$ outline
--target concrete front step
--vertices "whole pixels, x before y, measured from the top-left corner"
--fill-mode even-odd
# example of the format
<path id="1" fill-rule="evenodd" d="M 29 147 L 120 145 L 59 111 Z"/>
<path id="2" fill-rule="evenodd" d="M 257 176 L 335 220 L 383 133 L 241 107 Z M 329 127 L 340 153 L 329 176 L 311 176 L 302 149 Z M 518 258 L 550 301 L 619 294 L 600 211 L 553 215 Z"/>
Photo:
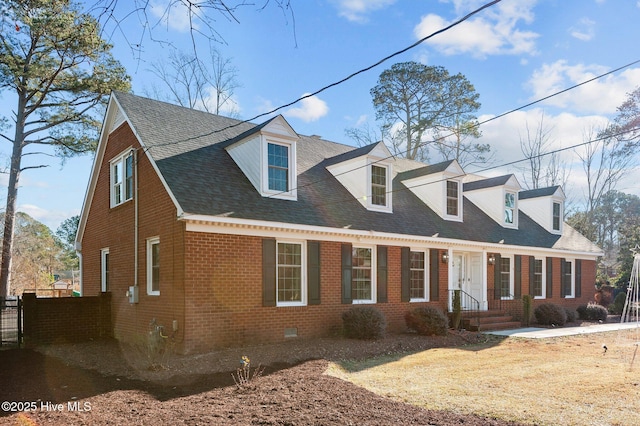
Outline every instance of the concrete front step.
<path id="1" fill-rule="evenodd" d="M 503 311 L 493 310 L 494 311 L 465 312 L 462 317 L 462 327 L 467 330 L 474 331 L 482 331 L 501 330 L 519 328 L 521 327 L 521 323 L 513 320 L 513 317 L 507 314 Z"/>

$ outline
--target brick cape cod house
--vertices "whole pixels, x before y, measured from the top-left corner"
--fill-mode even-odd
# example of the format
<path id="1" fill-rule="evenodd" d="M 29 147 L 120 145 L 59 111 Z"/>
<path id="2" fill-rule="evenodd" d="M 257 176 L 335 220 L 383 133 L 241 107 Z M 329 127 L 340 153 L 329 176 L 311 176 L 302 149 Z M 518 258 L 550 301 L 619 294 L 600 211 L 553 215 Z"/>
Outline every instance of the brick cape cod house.
<path id="1" fill-rule="evenodd" d="M 147 332 L 152 321 L 162 326 L 165 333 L 173 335 L 181 352 L 196 352 L 231 345 L 327 335 L 341 330 L 341 313 L 355 304 L 372 304 L 385 314 L 391 331 L 405 330 L 404 313 L 417 306 L 430 305 L 450 310 L 453 290 L 462 290 L 462 303 L 484 311 L 498 307 L 518 317 L 522 309 L 522 295 L 532 294 L 535 303 L 551 302 L 574 308 L 593 299 L 597 257 L 602 251 L 562 221 L 565 195 L 560 187 L 523 191 L 513 175 L 489 178 L 466 175 L 456 160 L 430 165 L 393 157 L 382 143 L 356 148 L 310 136 L 298 135 L 281 115 L 257 125 L 115 91 L 110 98 L 83 208 L 77 239 L 81 262 L 83 296 L 111 291 L 114 334 L 118 339 L 133 340 Z"/>

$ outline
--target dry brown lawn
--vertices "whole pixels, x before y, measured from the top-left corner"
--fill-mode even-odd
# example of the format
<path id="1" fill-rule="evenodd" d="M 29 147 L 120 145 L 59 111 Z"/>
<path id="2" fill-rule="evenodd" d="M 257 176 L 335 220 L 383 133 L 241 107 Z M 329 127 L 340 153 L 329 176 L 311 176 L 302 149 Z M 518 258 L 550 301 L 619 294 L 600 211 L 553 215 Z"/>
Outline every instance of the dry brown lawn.
<path id="1" fill-rule="evenodd" d="M 452 411 L 461 414 L 473 413 L 486 417 L 539 425 L 640 425 L 640 351 L 638 347 L 638 329 L 621 331 L 544 339 L 508 338 L 497 344 L 489 343 L 461 347 L 436 348 L 411 354 L 396 354 L 359 361 L 348 361 L 330 364 L 328 372 L 332 375 L 349 381 L 382 396 L 428 409 Z"/>

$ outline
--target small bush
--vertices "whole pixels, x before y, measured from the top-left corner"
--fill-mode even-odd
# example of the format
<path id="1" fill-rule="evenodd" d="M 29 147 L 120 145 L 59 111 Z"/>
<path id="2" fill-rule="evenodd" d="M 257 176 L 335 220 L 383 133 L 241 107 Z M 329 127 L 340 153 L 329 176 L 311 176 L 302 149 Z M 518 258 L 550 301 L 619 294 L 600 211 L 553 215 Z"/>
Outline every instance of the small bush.
<path id="1" fill-rule="evenodd" d="M 574 322 L 578 319 L 578 315 L 576 311 L 576 310 L 571 309 L 567 308 L 565 309 L 566 313 L 566 316 L 567 320 L 565 320 L 569 323 Z"/>
<path id="2" fill-rule="evenodd" d="M 421 335 L 447 335 L 448 319 L 442 310 L 432 307 L 420 307 L 412 310 L 405 314 L 405 321 L 408 328 L 415 331 Z"/>
<path id="3" fill-rule="evenodd" d="M 346 337 L 367 340 L 373 340 L 383 337 L 386 327 L 386 320 L 382 312 L 374 307 L 366 306 L 357 306 L 343 312 L 342 316 L 344 332 Z"/>
<path id="4" fill-rule="evenodd" d="M 615 298 L 613 304 L 612 304 L 608 307 L 612 314 L 620 315 L 623 311 L 626 300 L 627 294 L 624 292 L 620 292 Z"/>
<path id="5" fill-rule="evenodd" d="M 564 308 L 558 305 L 550 303 L 545 303 L 536 307 L 534 311 L 534 315 L 538 324 L 545 325 L 549 325 L 562 326 L 566 324 L 567 316 L 566 312 Z"/>
<path id="6" fill-rule="evenodd" d="M 585 320 L 592 321 L 596 320 L 607 321 L 608 309 L 598 304 L 592 303 L 587 304 L 589 305 L 582 305 L 577 308 L 578 314 L 581 320 Z"/>

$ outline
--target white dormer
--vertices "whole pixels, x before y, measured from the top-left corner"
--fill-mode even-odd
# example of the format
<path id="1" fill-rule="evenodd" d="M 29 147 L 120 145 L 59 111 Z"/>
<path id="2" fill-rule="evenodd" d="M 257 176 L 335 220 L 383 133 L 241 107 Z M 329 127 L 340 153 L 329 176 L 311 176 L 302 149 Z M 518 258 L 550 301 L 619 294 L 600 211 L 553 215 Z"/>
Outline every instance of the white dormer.
<path id="1" fill-rule="evenodd" d="M 327 170 L 368 210 L 392 213 L 392 180 L 393 174 L 392 155 L 384 143 L 380 142 L 360 148 L 334 158 L 336 162 L 327 166 Z"/>
<path id="2" fill-rule="evenodd" d="M 283 117 L 280 115 L 262 125 L 258 126 L 238 141 L 226 148 L 229 154 L 240 168 L 259 193 L 264 197 L 292 200 L 297 200 L 297 188 L 296 143 L 299 137 Z"/>
<path id="3" fill-rule="evenodd" d="M 522 189 L 514 175 L 506 175 L 493 178 L 483 179 L 465 183 L 464 186 L 464 196 L 477 206 L 495 221 L 505 228 L 518 229 L 518 192 Z"/>
<path id="4" fill-rule="evenodd" d="M 561 235 L 563 231 L 564 203 L 566 198 L 561 186 L 552 186 L 554 187 L 542 188 L 519 192 L 519 205 L 523 212 L 549 232 L 554 234 Z"/>
<path id="5" fill-rule="evenodd" d="M 462 168 L 456 160 L 452 160 L 446 162 L 435 164 L 404 172 L 399 176 L 403 184 L 443 219 L 454 221 L 463 221 L 462 186 L 463 178 L 465 174 Z"/>

